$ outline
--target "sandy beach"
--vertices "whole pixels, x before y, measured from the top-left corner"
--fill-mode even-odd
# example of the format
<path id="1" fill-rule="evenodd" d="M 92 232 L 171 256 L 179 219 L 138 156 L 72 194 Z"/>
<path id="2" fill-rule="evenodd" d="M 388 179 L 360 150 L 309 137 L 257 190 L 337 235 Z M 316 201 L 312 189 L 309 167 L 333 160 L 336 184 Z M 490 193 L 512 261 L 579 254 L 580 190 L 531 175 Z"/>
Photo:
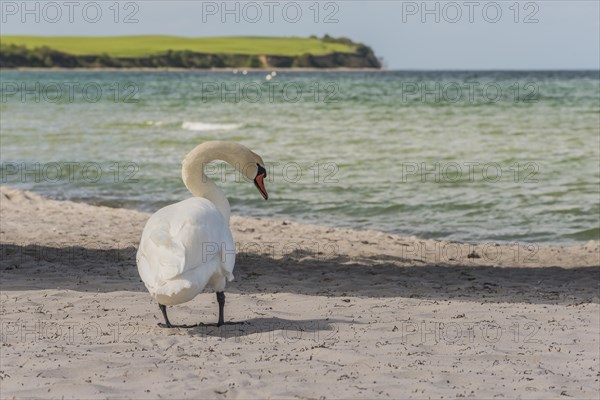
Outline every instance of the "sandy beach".
<path id="1" fill-rule="evenodd" d="M 392 399 L 467 398 L 593 399 L 599 397 L 600 279 L 600 246 L 598 242 L 567 248 L 540 247 L 522 243 L 504 247 L 489 243 L 474 245 L 402 237 L 374 231 L 357 231 L 254 218 L 232 217 L 232 229 L 238 252 L 234 281 L 226 287 L 225 319 L 239 323 L 218 328 L 204 326 L 188 329 L 162 329 L 160 312 L 138 276 L 135 261 L 136 248 L 148 213 L 45 199 L 36 194 L 3 187 L 0 195 L 1 287 L 1 357 L 0 376 L 1 398 L 148 398 L 298 398 L 309 399 L 388 398 Z M 216 323 L 218 309 L 214 293 L 204 293 L 191 302 L 168 309 L 174 323 Z"/>

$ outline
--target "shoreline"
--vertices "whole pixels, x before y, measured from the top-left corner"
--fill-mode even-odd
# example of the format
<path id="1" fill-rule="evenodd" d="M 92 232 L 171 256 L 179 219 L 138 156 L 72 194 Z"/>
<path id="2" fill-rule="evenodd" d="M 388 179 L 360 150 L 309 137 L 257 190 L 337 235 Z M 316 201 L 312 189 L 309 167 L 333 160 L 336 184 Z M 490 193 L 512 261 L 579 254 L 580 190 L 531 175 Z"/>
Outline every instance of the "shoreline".
<path id="1" fill-rule="evenodd" d="M 221 326 L 200 325 L 190 329 L 164 329 L 157 326 L 161 314 L 138 276 L 135 260 L 136 248 L 149 213 L 44 198 L 36 193 L 0 186 L 0 289 L 2 392 L 6 398 L 193 398 L 400 398 L 493 397 L 507 393 L 519 393 L 524 398 L 592 398 L 597 394 L 600 323 L 600 298 L 598 290 L 600 243 L 564 248 L 516 249 L 509 246 L 490 246 L 488 258 L 481 246 L 397 236 L 375 231 L 358 231 L 284 221 L 232 216 L 231 227 L 237 249 L 235 279 L 226 285 L 225 319 L 239 324 Z M 203 293 L 190 302 L 168 309 L 173 323 L 215 323 L 217 311 L 215 293 Z"/>
<path id="2" fill-rule="evenodd" d="M 572 246 L 540 246 L 530 243 L 501 244 L 494 242 L 466 243 L 444 240 L 426 239 L 413 236 L 404 236 L 377 230 L 361 230 L 303 223 L 286 220 L 231 215 L 231 226 L 235 242 L 242 248 L 242 252 L 267 254 L 277 258 L 284 258 L 295 251 L 306 252 L 315 256 L 324 254 L 330 258 L 342 256 L 362 258 L 371 257 L 376 264 L 378 255 L 384 259 L 391 257 L 401 264 L 443 264 L 449 266 L 481 266 L 523 268 L 555 267 L 568 268 L 600 266 L 600 241 L 592 240 Z M 35 217 L 31 221 L 32 216 L 44 209 L 52 210 L 54 223 L 63 224 L 62 218 L 75 211 L 82 215 L 102 215 L 107 219 L 115 217 L 133 220 L 131 230 L 137 234 L 119 241 L 117 248 L 136 247 L 145 221 L 150 217 L 151 213 L 133 209 L 99 206 L 67 200 L 52 200 L 36 193 L 0 185 L 1 212 L 4 226 L 0 235 L 0 242 L 15 244 L 30 241 L 32 235 L 39 236 L 42 217 Z M 86 243 L 84 239 L 81 243 L 74 239 L 79 236 L 76 229 L 67 223 L 64 231 L 75 231 L 70 246 L 79 246 Z M 256 247 L 258 242 L 251 233 L 255 233 L 261 242 L 277 243 L 277 247 L 265 245 Z M 7 225 L 15 229 L 13 240 L 8 237 Z M 116 239 L 122 236 L 117 232 L 102 232 Z M 29 229 L 19 228 L 21 224 L 27 225 Z M 56 231 L 55 227 L 48 226 L 51 231 Z M 88 223 L 96 223 L 91 217 Z"/>
<path id="3" fill-rule="evenodd" d="M 301 222 L 296 218 L 292 217 L 288 219 L 257 217 L 249 215 L 240 215 L 232 214 L 232 218 L 243 220 L 258 221 L 265 221 L 270 224 L 277 225 L 283 223 L 287 225 L 291 224 L 295 224 L 312 229 L 321 230 L 333 230 L 343 232 L 346 234 L 351 233 L 378 236 L 385 235 L 407 243 L 411 243 L 416 241 L 420 242 L 437 243 L 437 245 L 451 246 L 456 244 L 470 248 L 487 248 L 491 246 L 514 248 L 514 244 L 518 244 L 523 247 L 528 246 L 535 246 L 540 249 L 576 249 L 592 247 L 598 247 L 600 255 L 600 241 L 591 239 L 589 240 L 583 240 L 573 243 L 547 242 L 528 242 L 516 240 L 507 240 L 499 241 L 495 240 L 475 241 L 462 241 L 434 238 L 428 238 L 412 235 L 404 235 L 399 233 L 372 228 L 364 229 L 341 225 L 337 225 L 318 224 L 311 222 Z M 105 205 L 90 202 L 56 198 L 39 193 L 0 184 L 0 191 L 6 190 L 19 192 L 45 200 L 80 204 L 92 207 L 98 207 L 116 210 L 130 211 L 138 213 L 145 214 L 149 217 L 152 213 L 158 211 L 158 209 L 151 211 L 135 207 L 128 207 Z M 600 266 L 600 257 L 598 263 Z"/>
<path id="4" fill-rule="evenodd" d="M 502 69 L 486 69 L 482 70 L 478 69 L 469 70 L 457 69 L 411 69 L 379 68 L 212 68 L 208 69 L 192 68 L 115 68 L 69 68 L 53 67 L 49 68 L 33 67 L 19 67 L 13 68 L 1 67 L 0 71 L 5 71 L 42 72 L 47 71 L 66 72 L 70 71 L 77 72 L 100 72 L 104 71 L 109 72 L 233 72 L 233 70 L 253 72 L 266 72 L 270 71 L 285 72 L 367 72 L 388 73 L 392 72 L 413 73 L 548 73 L 552 72 L 565 73 L 598 73 L 598 71 L 593 69 Z"/>
<path id="5" fill-rule="evenodd" d="M 16 68 L 0 68 L 0 71 L 27 71 L 42 72 L 47 71 L 66 72 L 70 71 L 77 72 L 82 72 L 86 71 L 95 72 L 183 72 L 232 72 L 236 70 L 240 73 L 245 70 L 249 73 L 266 72 L 274 71 L 281 72 L 387 72 L 388 70 L 373 68 L 206 68 L 208 69 L 192 68 L 162 67 L 156 68 L 66 68 L 60 68 L 18 67 Z"/>

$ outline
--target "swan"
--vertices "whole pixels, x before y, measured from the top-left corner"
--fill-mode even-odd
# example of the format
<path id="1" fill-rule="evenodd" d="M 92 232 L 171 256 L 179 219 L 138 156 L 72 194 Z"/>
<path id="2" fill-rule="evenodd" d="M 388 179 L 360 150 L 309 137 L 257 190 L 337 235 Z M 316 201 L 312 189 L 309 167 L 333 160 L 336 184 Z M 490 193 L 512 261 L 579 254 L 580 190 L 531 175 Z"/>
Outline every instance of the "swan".
<path id="1" fill-rule="evenodd" d="M 167 206 L 159 210 L 150 217 L 144 227 L 136 259 L 139 274 L 151 296 L 157 301 L 165 321 L 164 328 L 196 326 L 172 325 L 168 319 L 166 307 L 188 302 L 206 288 L 215 290 L 219 309 L 218 327 L 224 324 L 225 284 L 233 279 L 233 272 L 235 261 L 235 248 L 229 224 L 230 214 L 230 205 L 223 191 L 210 179 L 204 174 L 204 165 L 215 160 L 222 160 L 232 165 L 245 177 L 252 180 L 265 200 L 269 198 L 263 182 L 267 175 L 263 159 L 245 147 L 234 142 L 218 141 L 209 141 L 196 146 L 184 159 L 182 165 L 182 178 L 185 185 L 194 197 Z"/>

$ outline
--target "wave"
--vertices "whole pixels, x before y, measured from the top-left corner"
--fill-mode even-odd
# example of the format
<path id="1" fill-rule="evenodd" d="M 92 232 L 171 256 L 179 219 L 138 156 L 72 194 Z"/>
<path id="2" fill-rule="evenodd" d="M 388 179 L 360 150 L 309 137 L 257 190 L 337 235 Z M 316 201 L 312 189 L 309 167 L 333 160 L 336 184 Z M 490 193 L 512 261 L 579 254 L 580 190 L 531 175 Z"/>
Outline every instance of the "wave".
<path id="1" fill-rule="evenodd" d="M 145 122 L 145 124 L 149 126 L 162 126 L 166 124 L 164 121 L 156 121 L 150 120 Z"/>
<path id="2" fill-rule="evenodd" d="M 584 240 L 593 240 L 597 241 L 600 240 L 600 228 L 595 227 L 597 228 L 593 228 L 579 231 L 566 235 L 568 237 L 583 241 Z"/>
<path id="3" fill-rule="evenodd" d="M 182 128 L 187 130 L 194 131 L 206 132 L 215 131 L 228 131 L 238 129 L 242 127 L 242 124 L 229 124 L 211 123 L 197 122 L 193 122 L 183 121 Z"/>

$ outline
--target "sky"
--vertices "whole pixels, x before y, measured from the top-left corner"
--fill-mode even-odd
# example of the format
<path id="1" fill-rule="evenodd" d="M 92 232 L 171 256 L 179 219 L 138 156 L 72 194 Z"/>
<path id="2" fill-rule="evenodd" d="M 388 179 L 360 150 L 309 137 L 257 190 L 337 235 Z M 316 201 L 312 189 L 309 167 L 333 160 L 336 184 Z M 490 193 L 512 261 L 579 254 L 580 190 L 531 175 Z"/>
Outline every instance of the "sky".
<path id="1" fill-rule="evenodd" d="M 80 35 L 99 36 L 149 34 L 163 34 L 192 37 L 245 35 L 258 36 L 344 36 L 371 46 L 387 68 L 408 70 L 593 69 L 600 69 L 600 0 L 490 1 L 461 0 L 457 1 L 287 1 L 161 1 L 157 0 L 131 1 L 98 0 L 94 1 L 63 0 L 51 1 L 12 1 L 0 0 L 1 35 Z"/>

